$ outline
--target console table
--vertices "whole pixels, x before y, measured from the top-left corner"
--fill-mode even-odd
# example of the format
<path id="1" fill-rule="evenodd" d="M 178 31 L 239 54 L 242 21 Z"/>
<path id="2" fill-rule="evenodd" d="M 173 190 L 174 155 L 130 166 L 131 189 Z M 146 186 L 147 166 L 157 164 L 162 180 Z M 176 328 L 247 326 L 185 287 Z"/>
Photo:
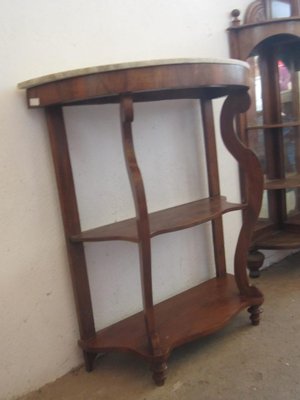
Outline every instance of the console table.
<path id="1" fill-rule="evenodd" d="M 143 357 L 151 366 L 155 383 L 162 386 L 166 377 L 166 362 L 173 349 L 195 339 L 212 333 L 221 328 L 243 309 L 248 308 L 253 326 L 259 323 L 259 307 L 263 301 L 263 296 L 257 288 L 249 284 L 246 269 L 248 251 L 252 234 L 260 209 L 263 181 L 260 165 L 255 155 L 240 142 L 234 130 L 234 119 L 236 114 L 245 112 L 249 106 L 248 87 L 249 70 L 245 62 L 231 60 L 181 59 L 105 66 L 65 72 L 31 80 L 19 84 L 19 88 L 26 89 L 29 108 L 45 108 L 48 127 L 59 193 L 67 247 L 76 303 L 80 333 L 79 345 L 83 350 L 86 368 L 89 372 L 98 353 L 113 351 L 129 351 Z M 143 180 L 136 158 L 132 128 L 134 102 L 161 101 L 170 99 L 197 99 L 200 105 L 206 153 L 202 155 L 206 160 L 209 197 L 152 213 L 148 212 Z M 63 106 L 120 103 L 121 132 L 125 159 L 135 205 L 136 217 L 86 231 L 81 230 L 63 114 Z M 140 255 L 140 273 L 144 310 L 97 332 L 95 328 L 83 242 L 120 240 L 137 243 Z M 158 304 L 153 305 L 151 263 L 151 238 L 204 223 L 211 222 L 216 270 L 215 277 L 177 295 Z M 212 99 L 227 96 L 222 109 L 220 121 L 221 133 L 225 145 L 244 171 L 248 187 L 246 199 L 241 203 L 230 203 L 220 192 Z M 244 217 L 237 244 L 234 263 L 234 275 L 226 272 L 222 218 L 222 214 L 242 209 Z"/>

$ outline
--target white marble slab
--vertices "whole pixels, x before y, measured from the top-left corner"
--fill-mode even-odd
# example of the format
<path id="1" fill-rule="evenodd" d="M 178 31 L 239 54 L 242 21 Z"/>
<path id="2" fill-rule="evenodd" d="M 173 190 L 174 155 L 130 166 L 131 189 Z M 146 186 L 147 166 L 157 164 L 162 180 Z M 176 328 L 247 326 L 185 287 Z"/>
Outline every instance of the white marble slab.
<path id="1" fill-rule="evenodd" d="M 201 64 L 227 64 L 240 65 L 249 68 L 249 65 L 245 62 L 233 59 L 195 58 L 181 58 L 177 59 L 173 59 L 153 60 L 132 62 L 97 66 L 78 69 L 55 73 L 25 81 L 18 84 L 18 89 L 26 89 L 47 83 L 69 78 L 93 74 L 101 72 L 105 72 L 130 69 L 133 68 L 141 68 L 151 66 L 171 65 L 182 64 L 189 64 L 194 63 Z"/>

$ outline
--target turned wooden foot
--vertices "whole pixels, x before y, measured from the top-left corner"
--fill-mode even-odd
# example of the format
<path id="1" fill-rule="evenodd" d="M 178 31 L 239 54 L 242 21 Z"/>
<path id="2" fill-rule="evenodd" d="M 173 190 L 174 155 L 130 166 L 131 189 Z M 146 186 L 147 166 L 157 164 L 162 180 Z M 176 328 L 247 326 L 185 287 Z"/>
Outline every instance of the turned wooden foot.
<path id="1" fill-rule="evenodd" d="M 250 313 L 250 318 L 252 325 L 256 326 L 259 325 L 260 319 L 261 310 L 259 305 L 255 305 L 248 308 L 248 312 Z"/>
<path id="2" fill-rule="evenodd" d="M 162 362 L 153 362 L 151 366 L 151 369 L 153 373 L 152 376 L 154 381 L 157 386 L 163 386 L 165 382 L 166 378 L 167 364 L 165 361 L 160 361 Z"/>
<path id="3" fill-rule="evenodd" d="M 249 253 L 248 258 L 247 266 L 249 270 L 249 274 L 251 278 L 257 278 L 260 276 L 260 272 L 259 270 L 262 266 L 265 258 L 264 254 L 258 251 L 253 251 L 255 252 Z"/>
<path id="4" fill-rule="evenodd" d="M 94 366 L 94 362 L 97 356 L 97 354 L 85 352 L 83 352 L 84 360 L 85 364 L 85 368 L 87 372 L 91 372 L 93 370 Z"/>

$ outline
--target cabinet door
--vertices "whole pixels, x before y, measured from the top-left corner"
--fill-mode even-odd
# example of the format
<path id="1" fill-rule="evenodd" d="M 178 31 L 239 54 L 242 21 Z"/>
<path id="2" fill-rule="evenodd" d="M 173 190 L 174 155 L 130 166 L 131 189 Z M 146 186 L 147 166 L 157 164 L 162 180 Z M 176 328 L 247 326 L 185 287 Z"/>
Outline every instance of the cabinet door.
<path id="1" fill-rule="evenodd" d="M 261 219 L 268 219 L 276 223 L 284 222 L 287 218 L 300 212 L 300 196 L 299 192 L 300 180 L 300 144 L 299 89 L 300 43 L 299 39 L 291 35 L 282 34 L 270 38 L 260 43 L 253 51 L 248 60 L 251 71 L 251 90 L 252 104 L 247 114 L 247 129 L 246 137 L 247 143 L 255 152 L 261 163 L 267 184 L 260 216 Z"/>

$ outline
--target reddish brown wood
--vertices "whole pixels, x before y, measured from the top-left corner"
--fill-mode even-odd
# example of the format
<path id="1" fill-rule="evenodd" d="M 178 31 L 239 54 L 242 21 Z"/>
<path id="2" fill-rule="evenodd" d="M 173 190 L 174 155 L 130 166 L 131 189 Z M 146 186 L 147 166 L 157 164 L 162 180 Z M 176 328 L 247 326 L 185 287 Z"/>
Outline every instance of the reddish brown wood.
<path id="1" fill-rule="evenodd" d="M 292 12 L 292 17 L 271 20 L 271 0 L 258 0 L 251 3 L 246 12 L 244 23 L 238 26 L 229 27 L 229 37 L 232 57 L 247 61 L 248 57 L 259 56 L 260 64 L 260 72 L 262 84 L 263 118 L 262 123 L 249 124 L 244 116 L 243 120 L 246 124 L 238 124 L 240 136 L 244 143 L 248 143 L 247 139 L 248 135 L 256 135 L 255 130 L 262 129 L 264 133 L 265 153 L 264 161 L 266 173 L 264 188 L 267 192 L 269 217 L 269 223 L 257 224 L 251 245 L 251 249 L 255 252 L 259 249 L 289 249 L 299 247 L 299 241 L 296 237 L 300 223 L 290 224 L 291 216 L 287 213 L 286 190 L 300 188 L 300 143 L 299 138 L 295 140 L 294 149 L 296 156 L 295 164 L 297 173 L 288 173 L 285 168 L 286 160 L 284 138 L 284 132 L 294 127 L 299 133 L 299 81 L 298 76 L 295 72 L 295 64 L 299 63 L 296 50 L 299 46 L 300 40 L 300 33 L 299 0 L 291 0 Z M 279 57 L 284 57 L 285 53 L 289 55 L 289 68 L 292 75 L 293 90 L 292 94 L 294 115 L 293 121 L 285 121 L 282 118 L 283 113 L 280 93 L 278 68 L 277 64 Z M 258 275 L 256 258 L 250 257 L 249 262 L 250 275 L 254 277 Z M 299 189 L 296 195 L 296 213 L 300 213 Z M 244 177 L 241 173 L 241 190 L 244 196 L 246 184 Z"/>
<path id="2" fill-rule="evenodd" d="M 279 81 L 277 62 L 275 54 L 272 46 L 265 46 L 260 58 L 261 72 L 264 79 L 262 79 L 263 105 L 263 118 L 266 125 L 274 123 L 277 124 L 281 123 L 281 109 L 280 104 Z M 265 145 L 265 149 L 266 175 L 268 179 L 283 179 L 285 175 L 284 166 L 284 155 L 283 136 L 282 129 L 265 129 L 264 133 Z M 270 218 L 277 226 L 282 225 L 286 217 L 286 202 L 284 189 L 275 191 L 268 191 L 268 202 Z"/>
<path id="3" fill-rule="evenodd" d="M 269 11 L 268 9 L 267 11 L 263 0 L 255 0 L 249 5 L 246 11 L 244 22 L 245 24 L 254 23 L 258 23 L 266 20 L 266 15 L 268 15 Z"/>
<path id="4" fill-rule="evenodd" d="M 268 190 L 287 189 L 297 188 L 300 187 L 300 174 L 294 174 L 296 175 L 291 175 L 286 177 L 282 179 L 276 179 L 266 180 L 264 184 L 264 188 Z"/>
<path id="5" fill-rule="evenodd" d="M 239 113 L 247 111 L 250 103 L 249 97 L 247 93 L 242 93 L 241 95 L 235 94 L 229 95 L 224 104 L 221 115 L 221 132 L 224 143 L 229 151 L 237 160 L 247 178 L 247 201 L 248 207 L 244 210 L 243 217 L 244 222 L 240 232 L 235 255 L 235 272 L 237 283 L 242 295 L 253 296 L 259 296 L 259 291 L 254 287 L 249 285 L 246 269 L 248 251 L 251 245 L 251 237 L 260 211 L 263 188 L 263 178 L 261 168 L 258 160 L 252 151 L 242 144 L 234 130 L 233 123 L 235 116 Z"/>
<path id="6" fill-rule="evenodd" d="M 250 24 L 258 22 L 261 22 L 272 19 L 272 3 L 271 5 L 272 0 L 255 0 L 249 5 L 246 11 L 244 21 L 245 24 Z M 281 0 L 281 2 L 287 3 L 291 5 L 291 16 L 298 16 L 300 13 L 300 5 L 299 0 Z"/>
<path id="7" fill-rule="evenodd" d="M 155 305 L 155 311 L 157 330 L 160 334 L 163 359 L 167 359 L 173 349 L 202 336 L 210 334 L 218 330 L 224 326 L 241 310 L 250 306 L 260 305 L 263 300 L 261 296 L 251 298 L 241 296 L 236 286 L 235 279 L 232 275 L 228 274 L 221 278 L 214 278 L 182 293 Z M 80 342 L 80 346 L 86 351 L 97 352 L 116 350 L 133 352 L 148 360 L 156 361 L 156 357 L 149 351 L 147 335 L 144 328 L 143 313 L 141 312 L 132 316 L 98 332 L 94 338 Z"/>
<path id="8" fill-rule="evenodd" d="M 167 365 L 165 361 L 153 361 L 151 364 L 151 369 L 153 373 L 153 375 L 152 376 L 154 381 L 157 386 L 163 386 L 166 378 Z"/>
<path id="9" fill-rule="evenodd" d="M 256 240 L 255 243 L 256 248 L 273 250 L 280 249 L 294 249 L 300 247 L 300 230 L 298 224 L 298 230 L 295 232 L 290 232 L 286 229 L 278 231 L 274 231 L 269 235 Z"/>
<path id="10" fill-rule="evenodd" d="M 161 355 L 160 338 L 156 331 L 154 311 L 153 306 L 151 260 L 150 226 L 144 187 L 141 173 L 138 166 L 135 154 L 131 125 L 134 117 L 132 96 L 130 94 L 122 95 L 120 105 L 121 123 L 124 153 L 128 174 L 130 181 L 135 204 L 138 239 L 140 259 L 141 279 L 142 292 L 143 296 L 144 314 L 149 344 L 154 355 Z"/>
<path id="11" fill-rule="evenodd" d="M 219 64 L 214 62 L 205 64 L 198 63 L 184 64 L 186 63 L 136 68 L 98 73 L 45 83 L 37 86 L 28 88 L 27 92 L 28 104 L 30 108 L 30 99 L 39 99 L 39 105 L 33 108 L 44 107 L 56 104 L 71 104 L 82 101 L 86 104 L 93 103 L 96 98 L 101 99 L 103 103 L 120 101 L 120 93 L 131 93 L 135 101 L 160 100 L 181 97 L 182 90 L 185 98 L 200 98 L 202 93 L 206 96 L 205 92 L 208 85 L 213 82 L 214 87 L 209 90 L 209 98 L 227 95 L 228 89 L 224 89 L 224 85 L 234 88 L 244 84 L 247 74 L 244 66 L 236 64 Z"/>
<path id="12" fill-rule="evenodd" d="M 232 48 L 231 52 L 231 56 L 238 59 L 245 60 L 249 57 L 251 53 L 257 44 L 277 34 L 281 34 L 299 36 L 299 26 L 300 16 L 295 17 L 265 21 L 259 23 L 247 24 L 228 28 L 230 44 Z M 232 47 L 231 42 L 235 38 L 235 46 Z"/>
<path id="13" fill-rule="evenodd" d="M 212 198 L 220 196 L 219 173 L 218 170 L 218 161 L 216 146 L 214 122 L 212 103 L 211 99 L 202 99 L 201 104 L 202 117 L 204 137 L 205 141 L 206 159 L 209 194 Z M 214 252 L 217 276 L 224 276 L 226 273 L 226 266 L 224 245 L 222 214 L 221 216 L 212 220 L 212 230 L 214 246 Z"/>
<path id="14" fill-rule="evenodd" d="M 260 276 L 260 272 L 259 271 L 262 266 L 265 259 L 265 258 L 264 254 L 258 251 L 253 251 L 251 252 L 250 252 L 248 257 L 247 264 L 248 267 L 251 271 L 251 276 L 252 278 L 256 278 Z"/>
<path id="15" fill-rule="evenodd" d="M 299 0 L 291 0 L 292 16 L 296 16 L 300 15 L 300 4 Z"/>
<path id="16" fill-rule="evenodd" d="M 300 126 L 300 121 L 293 121 L 289 122 L 275 123 L 270 124 L 254 125 L 250 125 L 247 127 L 246 128 L 247 131 L 259 129 L 268 129 L 279 128 L 298 127 Z"/>
<path id="17" fill-rule="evenodd" d="M 203 199 L 155 212 L 149 214 L 150 230 L 150 237 L 187 228 L 201 224 L 208 221 L 215 220 L 223 214 L 232 211 L 243 209 L 246 207 L 246 204 L 233 203 L 227 202 L 224 196 Z M 71 240 L 75 242 L 80 241 L 91 241 L 122 240 L 134 242 L 139 242 L 136 218 L 126 220 L 83 232 L 77 235 L 71 236 Z"/>
<path id="18" fill-rule="evenodd" d="M 172 349 L 199 337 L 207 335 L 221 328 L 243 309 L 250 307 L 252 317 L 257 323 L 258 309 L 263 300 L 262 294 L 255 287 L 250 287 L 246 272 L 246 260 L 250 239 L 257 216 L 262 187 L 262 178 L 257 159 L 251 151 L 242 146 L 233 129 L 233 119 L 238 112 L 244 112 L 248 104 L 246 94 L 249 74 L 245 65 L 233 63 L 201 63 L 162 65 L 97 73 L 40 84 L 27 90 L 28 99 L 38 98 L 42 107 L 46 107 L 49 132 L 51 138 L 72 275 L 81 331 L 80 345 L 83 350 L 87 370 L 92 370 L 95 357 L 99 352 L 117 351 L 130 351 L 144 358 L 150 363 L 155 383 L 162 386 L 166 378 L 167 360 Z M 195 98 L 200 99 L 207 156 L 207 169 L 210 197 L 149 214 L 142 177 L 135 154 L 132 127 L 134 101 L 173 99 L 179 98 Z M 135 204 L 135 218 L 82 232 L 80 226 L 62 111 L 62 105 L 87 104 L 120 102 L 120 115 L 124 154 Z M 137 314 L 95 333 L 86 267 L 82 241 L 127 240 L 138 244 L 140 253 L 141 279 L 143 302 L 143 310 Z M 151 261 L 151 238 L 157 235 L 191 227 L 208 221 L 212 222 L 216 268 L 216 277 L 157 305 L 153 305 Z M 242 204 L 229 203 L 220 193 L 214 125 L 211 99 L 229 94 L 222 111 L 221 126 L 223 139 L 228 149 L 243 167 L 248 178 L 249 186 Z M 223 213 L 237 210 L 244 210 L 246 217 L 242 226 L 235 258 L 235 277 L 226 273 L 222 220 Z"/>
<path id="19" fill-rule="evenodd" d="M 81 231 L 77 205 L 76 196 L 70 160 L 67 140 L 62 110 L 61 107 L 50 107 L 46 109 L 46 115 L 55 169 L 63 220 L 72 279 L 81 339 L 85 340 L 91 337 L 95 334 L 95 330 L 89 284 L 85 259 L 84 250 L 82 243 L 72 243 L 68 240 L 70 236 Z M 86 358 L 86 362 L 87 369 L 89 363 Z"/>

